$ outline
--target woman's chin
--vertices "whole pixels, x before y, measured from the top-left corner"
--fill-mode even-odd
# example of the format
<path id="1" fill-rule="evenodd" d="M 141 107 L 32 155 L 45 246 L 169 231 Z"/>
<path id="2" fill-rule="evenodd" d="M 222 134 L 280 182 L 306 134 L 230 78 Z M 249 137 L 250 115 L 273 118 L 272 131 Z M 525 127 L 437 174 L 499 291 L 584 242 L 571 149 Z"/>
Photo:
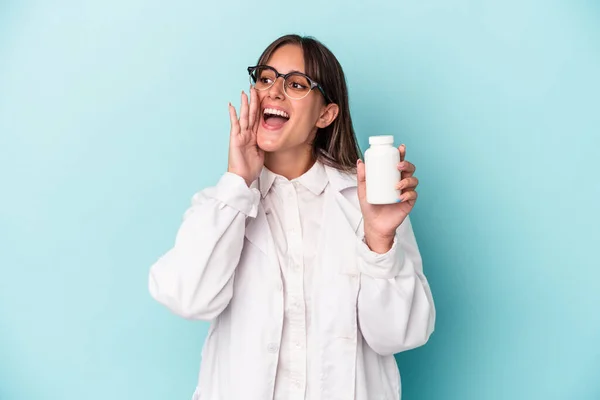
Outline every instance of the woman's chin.
<path id="1" fill-rule="evenodd" d="M 270 132 L 271 131 L 266 131 L 259 129 L 257 136 L 257 144 L 259 148 L 266 152 L 274 152 L 280 149 L 282 144 L 282 137 L 280 133 Z"/>

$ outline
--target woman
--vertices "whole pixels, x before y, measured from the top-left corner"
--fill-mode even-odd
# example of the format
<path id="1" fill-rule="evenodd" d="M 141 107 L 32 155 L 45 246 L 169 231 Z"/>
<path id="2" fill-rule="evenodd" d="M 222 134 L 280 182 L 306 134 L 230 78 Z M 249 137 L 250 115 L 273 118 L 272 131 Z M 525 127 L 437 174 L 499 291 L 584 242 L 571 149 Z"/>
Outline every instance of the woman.
<path id="1" fill-rule="evenodd" d="M 397 204 L 371 205 L 365 201 L 365 173 L 351 122 L 344 74 L 335 56 L 317 40 L 291 35 L 279 38 L 264 51 L 256 67 L 248 68 L 251 78 L 250 101 L 243 91 L 239 120 L 235 108 L 229 104 L 231 124 L 228 169 L 216 185 L 196 193 L 179 229 L 174 246 L 150 270 L 149 289 L 154 298 L 182 317 L 210 321 L 209 332 L 204 345 L 198 386 L 193 397 L 202 400 L 331 399 L 357 400 L 400 399 L 400 378 L 393 354 L 425 344 L 434 328 L 435 308 L 408 215 L 417 201 L 415 167 L 404 159 L 405 147 L 400 148 L 402 178 L 396 187 L 402 191 Z"/>

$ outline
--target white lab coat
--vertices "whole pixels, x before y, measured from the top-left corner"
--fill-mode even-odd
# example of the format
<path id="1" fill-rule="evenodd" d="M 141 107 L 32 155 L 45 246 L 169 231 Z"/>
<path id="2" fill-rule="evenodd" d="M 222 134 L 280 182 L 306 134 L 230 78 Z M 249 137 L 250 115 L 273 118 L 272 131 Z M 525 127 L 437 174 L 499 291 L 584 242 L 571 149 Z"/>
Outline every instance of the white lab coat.
<path id="1" fill-rule="evenodd" d="M 203 190 L 194 196 L 177 235 L 174 246 L 151 267 L 148 290 L 156 300 L 184 318 L 211 321 L 210 328 L 203 348 L 199 379 L 193 400 L 272 400 L 284 315 L 283 286 L 273 241 L 255 181 L 249 190 L 239 176 L 226 173 L 215 186 Z M 317 306 L 312 323 L 318 328 L 319 346 L 307 355 L 316 369 L 308 384 L 318 386 L 319 398 L 310 400 L 399 400 L 400 377 L 393 354 L 425 344 L 434 330 L 435 308 L 409 218 L 398 228 L 392 249 L 384 255 L 371 252 L 363 241 L 362 216 L 357 196 L 356 177 L 325 166 L 330 183 L 327 187 L 318 268 L 315 272 L 313 301 Z"/>

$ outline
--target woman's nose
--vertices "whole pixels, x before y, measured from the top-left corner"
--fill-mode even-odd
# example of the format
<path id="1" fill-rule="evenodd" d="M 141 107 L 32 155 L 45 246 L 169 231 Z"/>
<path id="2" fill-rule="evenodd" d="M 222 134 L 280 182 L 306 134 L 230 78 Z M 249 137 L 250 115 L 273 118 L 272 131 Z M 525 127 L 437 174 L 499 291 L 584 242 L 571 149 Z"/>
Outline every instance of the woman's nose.
<path id="1" fill-rule="evenodd" d="M 283 91 L 284 79 L 283 77 L 278 77 L 268 91 L 269 97 L 270 97 L 274 99 L 283 99 L 285 95 Z"/>

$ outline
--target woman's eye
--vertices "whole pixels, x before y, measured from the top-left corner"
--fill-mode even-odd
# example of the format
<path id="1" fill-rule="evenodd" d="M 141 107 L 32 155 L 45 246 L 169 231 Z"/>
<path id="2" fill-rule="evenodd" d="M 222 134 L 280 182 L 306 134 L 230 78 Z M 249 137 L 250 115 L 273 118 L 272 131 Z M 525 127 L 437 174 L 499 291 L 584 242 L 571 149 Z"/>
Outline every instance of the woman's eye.
<path id="1" fill-rule="evenodd" d="M 292 82 L 290 85 L 292 89 L 294 89 L 301 90 L 306 88 L 307 87 L 301 84 L 296 82 Z"/>

